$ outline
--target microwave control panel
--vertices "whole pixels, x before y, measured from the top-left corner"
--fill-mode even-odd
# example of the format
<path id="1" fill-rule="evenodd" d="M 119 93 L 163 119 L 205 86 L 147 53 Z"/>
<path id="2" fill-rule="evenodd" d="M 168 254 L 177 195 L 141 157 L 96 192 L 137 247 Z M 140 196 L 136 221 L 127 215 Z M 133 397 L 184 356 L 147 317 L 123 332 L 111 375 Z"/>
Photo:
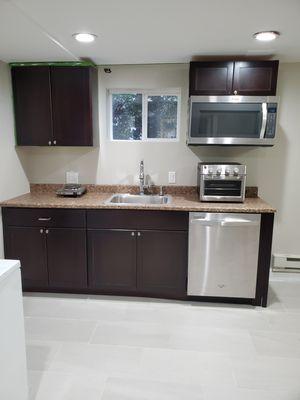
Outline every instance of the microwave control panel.
<path id="1" fill-rule="evenodd" d="M 266 125 L 265 138 L 274 138 L 275 136 L 276 121 L 277 113 L 277 104 L 275 103 L 268 103 L 267 108 L 267 121 Z"/>

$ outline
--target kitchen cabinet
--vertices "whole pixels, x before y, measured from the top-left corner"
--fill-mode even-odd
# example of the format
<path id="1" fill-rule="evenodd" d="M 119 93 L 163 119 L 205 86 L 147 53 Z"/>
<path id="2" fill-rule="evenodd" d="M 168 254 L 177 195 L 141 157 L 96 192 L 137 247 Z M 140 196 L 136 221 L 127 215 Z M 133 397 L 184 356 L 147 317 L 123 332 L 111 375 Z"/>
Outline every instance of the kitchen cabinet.
<path id="1" fill-rule="evenodd" d="M 46 230 L 47 254 L 47 261 L 49 280 L 49 287 L 58 288 L 87 288 L 87 268 L 86 233 L 85 229 L 65 228 L 51 228 Z"/>
<path id="2" fill-rule="evenodd" d="M 175 298 L 184 298 L 186 294 L 187 260 L 187 240 L 188 214 L 183 212 L 151 211 L 107 210 L 87 211 L 89 275 L 91 279 L 90 284 L 93 288 L 97 288 L 100 293 L 116 293 L 142 295 Z"/>
<path id="3" fill-rule="evenodd" d="M 187 232 L 183 231 L 143 231 L 137 233 L 137 258 L 138 262 L 137 279 L 137 287 L 139 291 L 144 293 L 177 295 L 181 297 L 185 296 L 186 292 L 187 266 Z"/>
<path id="4" fill-rule="evenodd" d="M 46 242 L 43 229 L 35 227 L 7 226 L 5 233 L 5 239 L 6 247 L 5 256 L 9 259 L 18 259 L 21 263 L 21 270 L 23 286 L 24 289 L 29 288 L 42 288 L 48 286 L 47 250 L 46 246 Z"/>
<path id="5" fill-rule="evenodd" d="M 232 90 L 232 86 L 233 72 L 234 62 L 230 61 L 226 62 L 218 61 L 212 62 L 190 62 L 190 95 L 205 95 L 209 94 L 214 95 L 227 95 L 231 94 Z"/>
<path id="6" fill-rule="evenodd" d="M 21 259 L 22 268 L 23 288 L 29 290 L 89 292 L 93 293 L 153 296 L 172 298 L 184 298 L 186 294 L 188 213 L 167 211 L 111 210 L 30 209 L 16 208 L 4 208 L 3 213 L 5 248 L 5 257 Z"/>
<path id="7" fill-rule="evenodd" d="M 3 209 L 5 249 L 5 258 L 20 259 L 23 289 L 27 290 L 40 289 L 62 289 L 66 290 L 73 289 L 82 289 L 87 287 L 87 261 L 85 219 L 85 211 L 78 210 L 16 209 Z M 61 224 L 65 224 L 66 228 L 60 228 Z"/>
<path id="8" fill-rule="evenodd" d="M 89 267 L 90 287 L 114 292 L 123 291 L 130 291 L 136 289 L 136 245 L 135 232 L 128 230 L 88 230 L 89 257 Z"/>
<path id="9" fill-rule="evenodd" d="M 80 66 L 55 66 L 41 65 L 39 66 L 13 66 L 11 70 L 12 77 L 17 145 L 42 146 L 92 146 L 98 144 L 98 111 L 97 100 L 98 96 L 97 71 L 94 67 Z"/>
<path id="10" fill-rule="evenodd" d="M 21 259 L 21 270 L 24 290 L 33 291 L 105 294 L 156 297 L 202 301 L 230 302 L 266 306 L 267 300 L 274 217 L 274 213 L 261 213 L 255 298 L 252 293 L 251 298 L 231 297 L 227 292 L 223 297 L 207 295 L 187 295 L 188 241 L 189 213 L 184 211 L 176 211 L 109 209 L 72 209 L 24 208 L 4 207 L 2 211 L 5 253 L 6 258 Z M 234 254 L 232 262 L 236 262 Z"/>
<path id="11" fill-rule="evenodd" d="M 246 95 L 267 96 L 276 95 L 278 68 L 279 62 L 276 60 L 272 61 L 232 61 L 190 62 L 190 95 Z"/>
<path id="12" fill-rule="evenodd" d="M 51 88 L 54 138 L 56 146 L 89 146 L 93 145 L 93 128 L 92 101 L 92 79 L 95 72 L 92 68 L 82 67 L 51 67 Z M 99 112 L 95 108 L 94 113 Z"/>
<path id="13" fill-rule="evenodd" d="M 111 230 L 88 230 L 89 254 L 89 268 L 90 286 L 106 293 L 138 294 L 143 295 L 150 295 L 183 297 L 186 293 L 187 255 L 187 232 Z"/>
<path id="14" fill-rule="evenodd" d="M 46 146 L 53 141 L 52 112 L 50 86 L 50 69 L 47 67 L 35 66 L 37 67 L 16 67 L 11 69 L 13 90 L 15 119 L 16 139 L 16 144 L 24 146 Z"/>
<path id="15" fill-rule="evenodd" d="M 240 95 L 276 95 L 276 91 L 278 70 L 278 61 L 241 61 L 239 62 L 235 62 L 234 70 L 233 87 L 233 93 L 236 93 Z"/>

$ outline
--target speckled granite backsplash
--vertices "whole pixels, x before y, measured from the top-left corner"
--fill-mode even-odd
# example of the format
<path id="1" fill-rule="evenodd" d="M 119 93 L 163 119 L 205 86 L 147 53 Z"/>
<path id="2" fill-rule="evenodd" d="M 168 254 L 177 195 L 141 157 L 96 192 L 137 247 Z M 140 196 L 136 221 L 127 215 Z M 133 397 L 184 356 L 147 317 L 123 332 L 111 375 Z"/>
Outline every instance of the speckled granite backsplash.
<path id="1" fill-rule="evenodd" d="M 125 193 L 138 194 L 139 189 L 138 186 L 130 185 L 100 185 L 86 184 L 87 191 L 93 193 Z M 165 194 L 176 195 L 186 195 L 190 194 L 192 195 L 197 193 L 197 189 L 196 186 L 163 186 Z M 61 184 L 30 184 L 30 189 L 31 193 L 41 193 L 54 192 L 63 185 Z M 246 187 L 246 198 L 254 198 L 258 197 L 258 187 L 252 187 L 248 186 L 250 187 Z M 159 186 L 151 186 L 151 193 L 155 194 L 159 194 Z"/>

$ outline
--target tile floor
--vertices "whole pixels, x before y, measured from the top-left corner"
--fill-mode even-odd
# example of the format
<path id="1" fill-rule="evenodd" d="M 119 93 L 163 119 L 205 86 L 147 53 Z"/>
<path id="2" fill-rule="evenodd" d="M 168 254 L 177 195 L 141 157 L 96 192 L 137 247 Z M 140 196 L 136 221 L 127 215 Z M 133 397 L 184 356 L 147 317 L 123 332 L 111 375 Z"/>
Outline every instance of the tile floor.
<path id="1" fill-rule="evenodd" d="M 24 295 L 24 302 L 30 393 L 30 400 L 230 400 L 300 400 L 300 275 L 277 274 L 272 275 L 268 309 L 256 307 L 183 302 L 97 296 L 41 295 Z"/>

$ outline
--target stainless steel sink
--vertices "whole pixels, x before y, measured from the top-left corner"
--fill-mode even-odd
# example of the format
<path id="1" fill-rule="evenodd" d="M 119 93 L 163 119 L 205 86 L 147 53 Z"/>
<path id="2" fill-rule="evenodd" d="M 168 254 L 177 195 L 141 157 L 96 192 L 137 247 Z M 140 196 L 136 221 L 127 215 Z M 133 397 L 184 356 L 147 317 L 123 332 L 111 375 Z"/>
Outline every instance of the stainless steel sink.
<path id="1" fill-rule="evenodd" d="M 171 196 L 167 195 L 159 196 L 161 195 L 143 195 L 123 194 L 114 194 L 111 198 L 107 200 L 107 204 L 140 204 L 167 204 L 171 203 Z"/>

